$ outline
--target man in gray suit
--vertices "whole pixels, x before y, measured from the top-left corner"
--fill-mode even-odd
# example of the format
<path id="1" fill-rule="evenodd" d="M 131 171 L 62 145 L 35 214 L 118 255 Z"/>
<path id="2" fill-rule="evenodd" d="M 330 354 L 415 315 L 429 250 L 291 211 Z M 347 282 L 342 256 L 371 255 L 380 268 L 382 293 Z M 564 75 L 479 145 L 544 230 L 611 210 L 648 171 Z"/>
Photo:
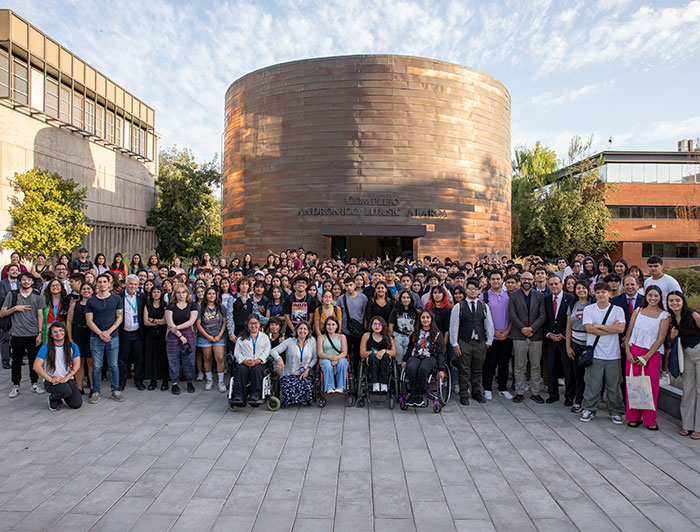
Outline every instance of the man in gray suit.
<path id="1" fill-rule="evenodd" d="M 531 399 L 538 403 L 543 403 L 544 399 L 540 395 L 542 389 L 541 366 L 542 345 L 544 336 L 544 325 L 546 318 L 544 302 L 544 296 L 539 292 L 532 290 L 534 279 L 532 272 L 526 271 L 521 276 L 521 288 L 509 294 L 509 316 L 512 324 L 510 337 L 513 341 L 514 361 L 515 395 L 513 402 L 519 403 L 523 401 L 525 388 L 525 374 L 528 358 L 530 362 L 530 379 L 532 395 Z"/>

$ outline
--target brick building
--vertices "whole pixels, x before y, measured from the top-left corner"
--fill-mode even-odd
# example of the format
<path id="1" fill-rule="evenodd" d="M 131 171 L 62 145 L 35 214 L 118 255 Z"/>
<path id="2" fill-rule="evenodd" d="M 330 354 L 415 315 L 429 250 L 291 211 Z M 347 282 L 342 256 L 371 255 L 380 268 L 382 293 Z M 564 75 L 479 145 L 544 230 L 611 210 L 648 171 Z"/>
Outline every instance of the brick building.
<path id="1" fill-rule="evenodd" d="M 320 256 L 435 255 L 464 259 L 487 253 L 510 253 L 511 240 L 510 219 L 511 171 L 510 148 L 510 95 L 502 84 L 490 76 L 459 65 L 424 58 L 388 55 L 362 55 L 311 59 L 275 65 L 248 74 L 232 84 L 226 93 L 223 174 L 223 248 L 226 253 L 250 252 L 257 260 L 265 257 L 268 251 L 300 246 L 316 251 Z"/>

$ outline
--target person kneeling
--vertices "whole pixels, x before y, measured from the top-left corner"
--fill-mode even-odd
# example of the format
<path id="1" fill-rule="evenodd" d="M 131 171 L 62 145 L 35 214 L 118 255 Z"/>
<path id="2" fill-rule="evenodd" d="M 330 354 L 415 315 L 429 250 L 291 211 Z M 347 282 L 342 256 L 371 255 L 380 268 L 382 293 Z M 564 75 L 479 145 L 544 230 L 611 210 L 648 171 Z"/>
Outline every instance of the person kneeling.
<path id="1" fill-rule="evenodd" d="M 428 377 L 437 366 L 439 371 L 438 376 L 441 380 L 445 378 L 445 342 L 433 319 L 432 313 L 424 309 L 420 315 L 415 329 L 410 338 L 406 351 L 407 358 L 401 365 L 405 368 L 408 385 L 409 396 L 406 405 L 419 407 L 424 406 L 424 399 L 423 395 L 426 391 Z"/>
<path id="2" fill-rule="evenodd" d="M 234 375 L 233 406 L 244 407 L 246 403 L 246 390 L 250 382 L 250 406 L 259 406 L 262 402 L 262 382 L 264 377 L 265 365 L 270 353 L 270 342 L 268 336 L 260 330 L 260 321 L 255 315 L 251 315 L 248 319 L 245 329 L 237 339 L 234 352 L 234 356 L 238 364 L 235 368 Z"/>
<path id="3" fill-rule="evenodd" d="M 53 322 L 49 327 L 47 338 L 47 344 L 41 347 L 35 359 L 33 368 L 36 373 L 45 380 L 44 386 L 48 394 L 48 406 L 51 411 L 59 410 L 64 401 L 71 409 L 79 409 L 82 405 L 82 397 L 75 381 L 74 376 L 80 367 L 80 354 L 77 344 L 66 342 L 66 330 L 63 322 Z"/>

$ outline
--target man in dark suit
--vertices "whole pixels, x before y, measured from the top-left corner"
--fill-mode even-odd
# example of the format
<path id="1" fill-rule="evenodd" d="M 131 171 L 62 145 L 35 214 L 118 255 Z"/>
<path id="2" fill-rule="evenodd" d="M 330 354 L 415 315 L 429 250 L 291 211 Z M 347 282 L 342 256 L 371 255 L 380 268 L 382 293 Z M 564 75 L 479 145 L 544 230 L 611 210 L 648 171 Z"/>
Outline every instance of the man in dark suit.
<path id="1" fill-rule="evenodd" d="M 550 293 L 546 296 L 544 305 L 546 314 L 545 329 L 548 378 L 548 392 L 550 397 L 545 401 L 549 404 L 559 401 L 558 367 L 563 367 L 565 380 L 565 406 L 572 406 L 576 392 L 576 385 L 574 373 L 573 360 L 568 357 L 566 350 L 566 337 L 567 315 L 568 311 L 574 302 L 573 296 L 562 291 L 563 286 L 560 278 L 552 273 L 548 280 L 548 285 Z"/>
<path id="2" fill-rule="evenodd" d="M 123 391 L 126 385 L 129 364 L 133 361 L 134 367 L 133 377 L 135 386 L 139 390 L 145 390 L 144 379 L 144 311 L 146 302 L 144 295 L 138 293 L 139 280 L 136 275 L 127 275 L 125 285 L 125 290 L 119 295 L 123 299 L 124 309 L 124 318 L 119 328 L 119 390 Z"/>
<path id="3" fill-rule="evenodd" d="M 626 323 L 624 331 L 619 336 L 622 351 L 623 355 L 625 352 L 623 343 L 632 314 L 636 308 L 641 307 L 644 301 L 644 296 L 638 294 L 639 285 L 636 276 L 627 274 L 623 280 L 622 294 L 616 296 L 611 299 L 611 304 L 622 308 L 625 314 Z M 626 397 L 626 385 L 625 381 L 626 371 L 626 356 L 621 357 L 621 385 L 623 397 Z"/>
<path id="4" fill-rule="evenodd" d="M 10 338 L 9 331 L 11 323 L 11 315 L 0 319 L 0 352 L 3 369 L 11 369 L 10 356 L 10 346 L 9 342 Z M 0 301 L 4 301 L 8 293 L 14 290 L 19 290 L 20 287 L 18 278 L 20 270 L 18 265 L 11 263 L 7 268 L 7 277 L 0 282 Z"/>
<path id="5" fill-rule="evenodd" d="M 525 388 L 525 372 L 528 359 L 530 363 L 530 383 L 532 394 L 531 399 L 538 403 L 544 403 L 544 399 L 540 395 L 542 387 L 541 368 L 541 359 L 545 320 L 544 297 L 541 293 L 533 290 L 534 277 L 531 272 L 525 271 L 521 277 L 521 288 L 509 294 L 509 316 L 512 324 L 510 337 L 513 341 L 514 360 L 515 390 L 516 394 L 512 401 L 518 403 L 523 401 Z"/>

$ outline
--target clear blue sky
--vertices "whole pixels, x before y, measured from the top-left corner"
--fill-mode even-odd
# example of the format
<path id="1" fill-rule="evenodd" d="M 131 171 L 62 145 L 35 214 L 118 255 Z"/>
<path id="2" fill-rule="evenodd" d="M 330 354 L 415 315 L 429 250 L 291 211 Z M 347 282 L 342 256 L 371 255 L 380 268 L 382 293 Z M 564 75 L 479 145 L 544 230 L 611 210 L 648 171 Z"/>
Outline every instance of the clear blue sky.
<path id="1" fill-rule="evenodd" d="M 594 150 L 606 149 L 609 136 L 617 150 L 676 150 L 676 140 L 700 136 L 700 109 L 697 89 L 700 79 L 700 1 L 624 0 L 550 1 L 422 0 L 360 1 L 346 0 L 170 2 L 163 0 L 105 2 L 77 0 L 9 0 L 6 5 L 154 108 L 162 147 L 174 144 L 192 149 L 198 159 L 211 159 L 220 149 L 225 91 L 232 81 L 252 70 L 284 61 L 321 56 L 363 53 L 391 53 L 423 56 L 463 64 L 497 77 L 510 90 L 512 101 L 512 147 L 541 140 L 563 157 L 571 135 L 594 136 Z"/>

